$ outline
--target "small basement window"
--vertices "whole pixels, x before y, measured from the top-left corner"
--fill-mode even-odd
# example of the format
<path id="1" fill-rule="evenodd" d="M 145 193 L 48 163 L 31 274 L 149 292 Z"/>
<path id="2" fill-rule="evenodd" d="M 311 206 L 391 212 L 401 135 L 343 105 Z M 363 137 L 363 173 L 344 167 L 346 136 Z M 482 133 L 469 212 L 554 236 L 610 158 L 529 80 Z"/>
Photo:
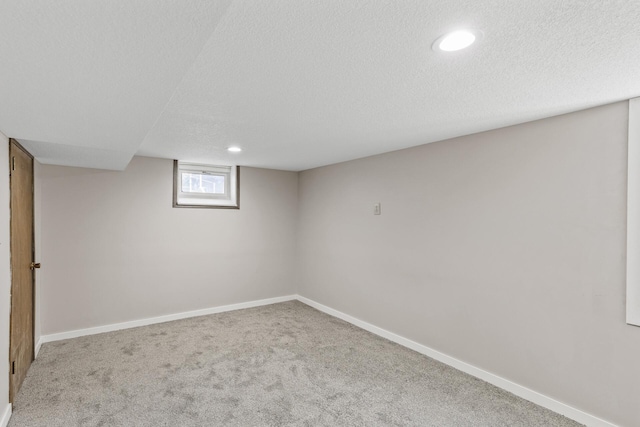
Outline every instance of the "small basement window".
<path id="1" fill-rule="evenodd" d="M 183 162 L 174 160 L 174 180 L 173 207 L 220 208 L 239 209 L 239 166 L 218 166 Z"/>

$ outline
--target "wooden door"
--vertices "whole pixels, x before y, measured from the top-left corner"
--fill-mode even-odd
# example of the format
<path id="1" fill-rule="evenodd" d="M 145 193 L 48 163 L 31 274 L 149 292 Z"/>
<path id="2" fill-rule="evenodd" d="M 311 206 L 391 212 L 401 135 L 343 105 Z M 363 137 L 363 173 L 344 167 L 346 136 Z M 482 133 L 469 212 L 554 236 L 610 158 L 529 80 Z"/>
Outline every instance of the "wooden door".
<path id="1" fill-rule="evenodd" d="M 18 391 L 34 358 L 34 263 L 34 234 L 33 157 L 20 146 L 15 140 L 10 140 L 9 155 L 10 167 L 10 206 L 11 214 L 10 221 L 11 237 L 10 241 L 11 261 L 11 298 L 9 367 L 10 381 L 9 399 L 12 403 Z"/>

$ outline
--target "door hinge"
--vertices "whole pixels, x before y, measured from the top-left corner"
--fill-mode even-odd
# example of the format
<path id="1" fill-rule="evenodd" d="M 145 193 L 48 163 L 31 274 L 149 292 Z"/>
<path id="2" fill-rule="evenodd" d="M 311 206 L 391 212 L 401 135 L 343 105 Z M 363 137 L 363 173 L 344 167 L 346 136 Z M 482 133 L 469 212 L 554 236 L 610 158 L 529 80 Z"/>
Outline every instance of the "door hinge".
<path id="1" fill-rule="evenodd" d="M 15 361 L 13 361 L 12 364 L 12 374 L 15 374 Z"/>
<path id="2" fill-rule="evenodd" d="M 15 171 L 15 156 L 13 156 L 12 159 L 12 168 L 11 166 L 12 171 Z"/>

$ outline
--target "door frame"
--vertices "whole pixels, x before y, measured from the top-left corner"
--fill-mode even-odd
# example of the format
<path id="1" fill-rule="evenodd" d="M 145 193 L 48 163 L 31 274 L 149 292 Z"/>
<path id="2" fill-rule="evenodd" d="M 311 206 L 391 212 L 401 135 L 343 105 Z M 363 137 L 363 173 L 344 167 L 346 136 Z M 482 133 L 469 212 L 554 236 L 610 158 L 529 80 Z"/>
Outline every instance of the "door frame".
<path id="1" fill-rule="evenodd" d="M 12 180 L 13 180 L 12 168 L 13 160 L 11 154 L 11 145 L 13 144 L 27 155 L 32 161 L 31 176 L 32 174 L 32 184 L 31 195 L 32 199 L 31 250 L 31 254 L 32 262 L 35 262 L 35 161 L 34 156 L 25 149 L 17 140 L 10 138 L 8 146 L 9 156 L 9 192 L 10 202 L 9 206 L 10 216 L 10 242 L 12 241 L 13 235 L 11 224 L 13 213 L 11 203 Z M 36 298 L 36 275 L 35 270 L 33 270 L 31 283 L 32 297 L 31 311 L 32 325 L 31 331 L 33 343 L 32 342 L 31 362 L 35 361 L 35 320 Z M 10 298 L 10 310 L 9 315 L 10 319 L 9 330 L 9 346 L 8 363 L 9 385 L 9 402 L 13 404 L 15 399 L 12 395 L 12 378 L 11 341 L 13 324 L 11 314 L 13 309 L 12 298 Z M 11 283 L 10 290 L 13 295 L 13 273 L 11 270 Z M 11 243 L 10 244 L 10 267 L 12 262 Z"/>

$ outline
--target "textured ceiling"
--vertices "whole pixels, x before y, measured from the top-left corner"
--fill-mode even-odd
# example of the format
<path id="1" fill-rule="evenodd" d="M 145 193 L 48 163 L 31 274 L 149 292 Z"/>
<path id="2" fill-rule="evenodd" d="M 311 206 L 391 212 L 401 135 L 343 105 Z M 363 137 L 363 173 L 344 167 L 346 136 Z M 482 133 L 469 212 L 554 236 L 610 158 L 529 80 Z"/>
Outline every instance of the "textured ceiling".
<path id="1" fill-rule="evenodd" d="M 43 163 L 122 169 L 135 154 L 195 161 L 300 170 L 537 119 L 640 96 L 640 0 L 551 0 L 521 1 L 497 0 L 337 1 L 240 1 L 123 1 L 93 2 L 70 0 L 56 2 L 0 1 L 0 131 L 23 142 Z M 483 40 L 466 50 L 452 53 L 434 52 L 430 45 L 442 34 L 465 26 L 483 31 Z M 244 152 L 232 155 L 224 150 L 230 145 L 240 145 Z"/>
<path id="2" fill-rule="evenodd" d="M 58 1 L 18 0 L 0 0 L 0 131 L 22 142 L 39 160 L 48 163 L 116 169 L 123 169 L 135 153 L 177 86 L 211 35 L 231 0 L 214 2 L 187 0 L 111 1 L 62 0 Z"/>

